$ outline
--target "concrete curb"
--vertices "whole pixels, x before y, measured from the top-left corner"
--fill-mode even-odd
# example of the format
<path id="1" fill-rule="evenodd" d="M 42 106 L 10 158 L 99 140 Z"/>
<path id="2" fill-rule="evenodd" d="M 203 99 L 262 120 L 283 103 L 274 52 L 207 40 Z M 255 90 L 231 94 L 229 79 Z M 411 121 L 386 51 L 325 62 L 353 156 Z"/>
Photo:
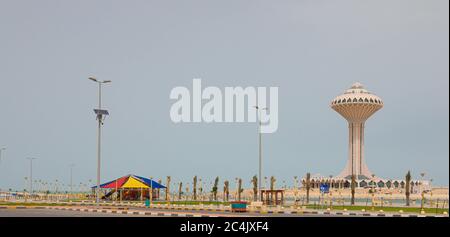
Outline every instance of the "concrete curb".
<path id="1" fill-rule="evenodd" d="M 43 206 L 0 206 L 0 209 L 44 209 L 47 207 Z"/>
<path id="2" fill-rule="evenodd" d="M 330 215 L 335 215 L 340 216 L 338 215 L 346 216 L 350 216 L 371 217 L 448 217 L 444 215 L 431 216 L 433 215 L 427 215 L 407 214 L 386 213 L 376 213 L 356 212 L 340 212 L 320 211 L 301 211 L 301 213 L 300 213 L 296 211 L 279 211 L 275 213 L 286 214 L 309 214 Z M 266 213 L 274 213 L 270 211 L 269 211 Z"/>
<path id="3" fill-rule="evenodd" d="M 354 216 L 371 217 L 446 217 L 448 216 L 440 215 L 436 216 L 428 215 L 406 214 L 384 213 L 378 213 L 356 212 L 342 212 L 320 211 L 305 211 L 307 210 L 295 211 L 270 210 L 264 211 L 257 210 L 255 211 L 249 211 L 249 213 L 272 214 L 289 214 L 294 215 L 309 214 L 332 215 Z M 228 212 L 232 211 L 228 208 L 220 209 L 216 208 L 190 207 L 182 207 L 176 206 L 178 207 L 170 206 L 172 207 L 164 206 L 153 206 L 148 208 L 166 209 L 171 210 L 194 210 L 207 211 Z M 204 215 L 200 215 L 203 217 Z"/>
<path id="4" fill-rule="evenodd" d="M 85 208 L 81 208 L 61 207 L 46 207 L 46 209 L 61 210 L 78 211 L 82 212 L 105 213 L 115 214 L 134 215 L 146 216 L 173 217 L 216 217 L 218 216 L 201 214 L 196 215 L 196 214 L 174 213 L 155 212 L 147 211 L 139 211 L 133 210 L 135 211 L 119 210 L 95 209 Z"/>

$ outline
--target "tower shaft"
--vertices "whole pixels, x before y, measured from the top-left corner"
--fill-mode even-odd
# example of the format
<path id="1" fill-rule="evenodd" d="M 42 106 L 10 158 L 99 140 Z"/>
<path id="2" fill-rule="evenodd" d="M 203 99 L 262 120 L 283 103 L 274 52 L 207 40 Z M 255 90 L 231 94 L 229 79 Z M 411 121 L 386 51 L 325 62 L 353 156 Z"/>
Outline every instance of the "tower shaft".
<path id="1" fill-rule="evenodd" d="M 348 125 L 349 132 L 348 153 L 348 158 L 346 166 L 339 176 L 341 177 L 350 178 L 353 173 L 357 179 L 362 178 L 367 178 L 371 176 L 371 172 L 368 169 L 364 161 L 364 122 L 349 122 Z"/>

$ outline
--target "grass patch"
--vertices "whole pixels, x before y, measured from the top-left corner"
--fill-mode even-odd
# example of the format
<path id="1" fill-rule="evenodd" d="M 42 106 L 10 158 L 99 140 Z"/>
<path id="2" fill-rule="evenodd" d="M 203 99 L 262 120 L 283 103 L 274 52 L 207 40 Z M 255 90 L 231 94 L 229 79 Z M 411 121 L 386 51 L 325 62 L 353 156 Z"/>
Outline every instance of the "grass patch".
<path id="1" fill-rule="evenodd" d="M 69 204 L 63 203 L 44 203 L 26 202 L 0 202 L 0 206 L 65 206 Z"/>
<path id="2" fill-rule="evenodd" d="M 200 204 L 207 205 L 230 205 L 230 203 L 229 202 L 211 201 L 173 201 L 172 203 L 171 201 L 170 204 L 183 205 L 202 205 Z M 157 204 L 167 204 L 170 202 L 163 201 L 155 201 L 152 203 Z"/>
<path id="3" fill-rule="evenodd" d="M 385 212 L 398 212 L 401 210 L 406 213 L 420 213 L 422 209 L 419 207 L 398 207 L 382 206 L 384 207 L 379 206 L 375 206 L 373 211 L 378 212 L 382 210 Z M 368 212 L 372 211 L 372 206 L 368 205 L 370 206 L 332 206 L 332 210 L 342 210 L 344 209 L 356 211 L 360 211 L 364 209 Z M 449 209 L 447 208 L 429 208 L 425 207 L 424 209 L 425 213 L 432 214 L 443 214 L 443 212 L 447 212 L 448 214 Z M 305 206 L 308 208 L 315 209 L 326 209 L 330 207 L 328 206 L 322 206 L 310 204 Z"/>

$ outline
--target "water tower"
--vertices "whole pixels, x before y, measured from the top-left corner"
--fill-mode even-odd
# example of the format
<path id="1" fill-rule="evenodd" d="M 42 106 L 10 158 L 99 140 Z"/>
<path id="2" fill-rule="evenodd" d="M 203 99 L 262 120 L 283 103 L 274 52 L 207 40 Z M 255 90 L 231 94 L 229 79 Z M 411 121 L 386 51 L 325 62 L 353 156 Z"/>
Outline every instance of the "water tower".
<path id="1" fill-rule="evenodd" d="M 349 134 L 348 157 L 347 163 L 344 170 L 337 177 L 350 179 L 352 174 L 356 175 L 356 179 L 369 179 L 372 175 L 365 163 L 364 156 L 364 128 L 366 120 L 377 111 L 383 107 L 383 101 L 377 96 L 372 94 L 363 87 L 359 82 L 355 83 L 341 95 L 337 96 L 331 103 L 331 108 L 338 112 L 341 115 L 348 121 Z"/>

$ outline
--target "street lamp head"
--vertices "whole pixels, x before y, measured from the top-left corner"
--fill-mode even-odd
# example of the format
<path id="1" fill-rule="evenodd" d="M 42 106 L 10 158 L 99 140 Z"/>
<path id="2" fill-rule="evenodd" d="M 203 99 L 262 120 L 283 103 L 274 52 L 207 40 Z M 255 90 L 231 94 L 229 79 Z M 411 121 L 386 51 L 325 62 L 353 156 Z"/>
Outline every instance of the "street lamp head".
<path id="1" fill-rule="evenodd" d="M 95 82 L 98 82 L 96 78 L 92 76 L 91 76 L 87 78 Z"/>
<path id="2" fill-rule="evenodd" d="M 262 108 L 261 108 L 258 106 L 252 106 L 258 110 L 259 109 L 264 110 L 268 110 L 268 107 Z"/>
<path id="3" fill-rule="evenodd" d="M 111 83 L 111 80 L 105 80 L 103 81 L 101 82 L 103 83 Z"/>

